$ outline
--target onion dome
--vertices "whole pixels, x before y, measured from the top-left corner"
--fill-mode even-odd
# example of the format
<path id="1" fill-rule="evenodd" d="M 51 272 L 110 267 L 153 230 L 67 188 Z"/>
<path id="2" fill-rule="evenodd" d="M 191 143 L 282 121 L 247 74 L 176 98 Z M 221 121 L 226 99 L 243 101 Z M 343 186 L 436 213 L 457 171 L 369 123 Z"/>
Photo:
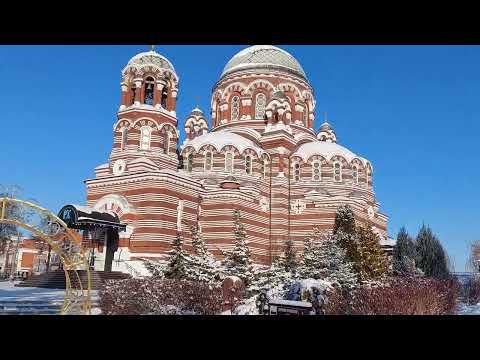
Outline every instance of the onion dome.
<path id="1" fill-rule="evenodd" d="M 176 72 L 171 62 L 163 56 L 155 51 L 151 50 L 152 51 L 144 52 L 140 53 L 131 58 L 126 66 L 132 66 L 155 65 L 161 69 L 167 69 Z"/>
<path id="2" fill-rule="evenodd" d="M 187 140 L 192 140 L 197 137 L 207 133 L 208 131 L 208 123 L 201 109 L 197 107 L 192 110 L 190 114 L 187 118 L 185 122 L 185 131 L 187 135 Z"/>
<path id="3" fill-rule="evenodd" d="M 290 54 L 284 50 L 270 45 L 256 45 L 245 49 L 236 54 L 226 65 L 222 73 L 221 77 L 223 77 L 239 71 L 254 71 L 258 70 L 270 72 L 271 71 L 283 71 L 300 77 L 306 80 L 306 75 L 300 63 Z"/>
<path id="4" fill-rule="evenodd" d="M 325 121 L 321 126 L 319 130 L 319 134 L 317 136 L 318 140 L 325 142 L 327 142 L 336 143 L 337 141 L 336 135 L 334 130 L 329 123 Z"/>

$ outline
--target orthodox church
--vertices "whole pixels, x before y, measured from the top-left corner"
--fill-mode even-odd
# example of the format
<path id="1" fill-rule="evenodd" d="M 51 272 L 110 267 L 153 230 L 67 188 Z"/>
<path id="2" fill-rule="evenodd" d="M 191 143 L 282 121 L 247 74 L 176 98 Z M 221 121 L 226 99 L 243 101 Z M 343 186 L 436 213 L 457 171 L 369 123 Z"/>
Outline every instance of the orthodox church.
<path id="1" fill-rule="evenodd" d="M 179 77 L 170 61 L 154 50 L 138 54 L 131 58 L 122 70 L 121 100 L 113 130 L 113 147 L 108 161 L 95 169 L 95 178 L 86 180 L 87 206 L 98 210 L 115 212 L 128 229 L 120 234 L 119 246 L 114 258 L 113 270 L 127 271 L 131 268 L 140 269 L 141 259 L 160 259 L 168 253 L 178 233 L 182 236 L 187 250 L 191 248 L 190 225 L 197 225 L 210 251 L 216 255 L 232 249 L 234 241 L 233 224 L 234 211 L 239 210 L 246 229 L 248 244 L 253 260 L 260 264 L 268 264 L 283 251 L 286 241 L 290 238 L 300 252 L 303 248 L 303 243 L 315 225 L 328 231 L 333 229 L 336 209 L 341 205 L 350 204 L 357 221 L 367 224 L 387 243 L 387 216 L 381 212 L 373 190 L 373 167 L 370 161 L 341 146 L 333 128 L 328 122 L 324 122 L 317 133 L 314 129 L 316 102 L 314 91 L 302 66 L 291 54 L 277 47 L 260 45 L 248 47 L 232 57 L 226 64 L 211 93 L 211 109 L 205 112 L 198 108 L 193 109 L 186 119 L 177 119 L 176 102 L 180 87 Z M 96 258 L 95 269 L 103 269 L 102 252 Z M 181 126 L 186 135 L 184 142 L 179 143 Z"/>

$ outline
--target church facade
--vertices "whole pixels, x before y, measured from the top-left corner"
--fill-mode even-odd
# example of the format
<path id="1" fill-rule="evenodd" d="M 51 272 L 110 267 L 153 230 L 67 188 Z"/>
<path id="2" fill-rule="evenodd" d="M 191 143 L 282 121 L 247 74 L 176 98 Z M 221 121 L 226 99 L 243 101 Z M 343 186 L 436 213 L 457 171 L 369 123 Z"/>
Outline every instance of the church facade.
<path id="1" fill-rule="evenodd" d="M 191 247 L 189 226 L 197 224 L 210 251 L 217 256 L 233 247 L 233 212 L 240 210 L 253 260 L 260 264 L 268 264 L 283 251 L 286 240 L 291 239 L 299 252 L 303 247 L 303 242 L 315 225 L 329 232 L 333 227 L 336 209 L 342 204 L 350 204 L 357 221 L 368 224 L 379 234 L 381 240 L 387 240 L 387 216 L 381 212 L 373 190 L 373 166 L 368 160 L 339 145 L 334 129 L 325 121 L 317 133 L 314 129 L 316 103 L 314 91 L 300 63 L 286 51 L 273 46 L 252 46 L 236 54 L 226 65 L 212 92 L 210 120 L 201 109 L 195 108 L 186 119 L 177 119 L 176 100 L 180 89 L 179 78 L 172 63 L 154 50 L 135 55 L 122 70 L 121 103 L 113 129 L 113 146 L 108 162 L 95 168 L 95 178 L 86 180 L 87 205 L 98 210 L 115 212 L 127 226 L 127 231 L 120 234 L 119 248 L 115 256 L 113 270 L 127 271 L 133 267 L 139 271 L 142 258 L 160 259 L 168 253 L 177 234 L 182 236 L 187 250 Z M 94 268 L 103 268 L 101 252 Z M 185 140 L 180 143 L 180 129 L 186 133 Z"/>

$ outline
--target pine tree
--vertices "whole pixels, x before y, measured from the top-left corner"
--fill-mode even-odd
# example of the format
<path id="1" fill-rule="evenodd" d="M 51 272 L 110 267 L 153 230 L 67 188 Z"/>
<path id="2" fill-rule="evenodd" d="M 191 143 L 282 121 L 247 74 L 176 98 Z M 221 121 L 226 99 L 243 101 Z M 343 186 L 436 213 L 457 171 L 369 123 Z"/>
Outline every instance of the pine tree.
<path id="1" fill-rule="evenodd" d="M 173 244 L 174 248 L 170 254 L 170 258 L 164 274 L 165 278 L 176 279 L 189 279 L 189 263 L 192 263 L 190 258 L 183 248 L 183 242 L 180 234 L 178 233 L 175 240 Z"/>
<path id="2" fill-rule="evenodd" d="M 355 234 L 356 226 L 353 212 L 349 205 L 343 205 L 338 208 L 336 212 L 334 227 L 333 234 L 337 234 L 338 231 L 343 231 L 344 233 L 353 235 Z"/>
<path id="3" fill-rule="evenodd" d="M 355 286 L 357 282 L 357 277 L 353 265 L 348 259 L 345 251 L 338 242 L 338 236 L 324 233 L 318 228 L 314 228 L 312 234 L 305 242 L 304 253 L 300 270 L 300 274 L 302 278 L 309 278 L 325 280 L 342 287 L 350 288 Z M 336 234 L 342 233 L 342 231 Z"/>
<path id="4" fill-rule="evenodd" d="M 224 259 L 223 264 L 228 275 L 237 276 L 244 281 L 246 288 L 253 279 L 253 269 L 252 262 L 250 258 L 250 251 L 247 245 L 246 236 L 246 232 L 243 224 L 241 221 L 241 215 L 239 211 L 235 209 L 234 216 L 234 227 L 235 243 L 233 251 L 229 252 Z"/>
<path id="5" fill-rule="evenodd" d="M 406 230 L 405 227 L 402 227 L 397 235 L 397 239 L 396 244 L 393 249 L 393 269 L 397 272 L 403 274 L 410 274 L 415 272 L 415 260 L 416 256 L 415 243 Z"/>
<path id="6" fill-rule="evenodd" d="M 358 240 L 356 233 L 356 226 L 353 212 L 348 205 L 343 205 L 337 209 L 333 233 L 336 241 L 345 250 L 348 261 L 354 264 L 354 271 L 361 272 L 359 265 L 361 257 Z"/>
<path id="7" fill-rule="evenodd" d="M 293 247 L 293 242 L 290 238 L 286 243 L 286 246 L 284 254 L 284 266 L 286 271 L 291 272 L 295 272 L 298 266 L 297 258 L 296 257 L 296 253 Z"/>
<path id="8" fill-rule="evenodd" d="M 192 225 L 190 228 L 194 253 L 194 254 L 190 256 L 190 267 L 189 276 L 194 280 L 206 283 L 211 285 L 219 281 L 221 277 L 221 272 L 219 264 L 210 252 L 209 253 L 197 226 Z"/>
<path id="9" fill-rule="evenodd" d="M 375 280 L 385 275 L 388 270 L 388 260 L 380 245 L 378 236 L 372 231 L 371 227 L 366 228 L 364 227 L 358 227 L 356 231 L 358 236 L 360 253 L 360 275 L 363 280 Z"/>
<path id="10" fill-rule="evenodd" d="M 450 275 L 448 267 L 448 260 L 445 251 L 440 242 L 429 227 L 425 225 L 423 225 L 418 234 L 416 240 L 416 262 L 418 267 L 423 271 L 426 276 L 442 279 L 447 279 Z"/>

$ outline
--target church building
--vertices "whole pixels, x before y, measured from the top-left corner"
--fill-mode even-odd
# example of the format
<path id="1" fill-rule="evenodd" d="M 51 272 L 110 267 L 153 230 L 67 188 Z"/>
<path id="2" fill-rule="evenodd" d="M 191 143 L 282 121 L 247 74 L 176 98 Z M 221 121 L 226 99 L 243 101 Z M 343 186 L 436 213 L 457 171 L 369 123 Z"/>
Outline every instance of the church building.
<path id="1" fill-rule="evenodd" d="M 302 66 L 291 54 L 277 47 L 260 45 L 248 47 L 232 57 L 226 64 L 211 93 L 211 109 L 193 109 L 186 119 L 178 119 L 176 113 L 177 97 L 181 89 L 179 75 L 170 61 L 154 50 L 138 54 L 131 58 L 121 72 L 121 100 L 113 130 L 113 147 L 108 161 L 95 168 L 95 178 L 86 180 L 87 205 L 97 210 L 115 212 L 128 229 L 120 234 L 120 243 L 114 258 L 113 270 L 128 271 L 141 271 L 141 259 L 161 259 L 169 252 L 177 235 L 181 235 L 187 250 L 191 249 L 190 225 L 197 224 L 209 250 L 216 255 L 232 249 L 234 243 L 233 222 L 234 211 L 239 209 L 247 234 L 248 243 L 254 262 L 267 265 L 284 250 L 286 241 L 291 239 L 299 252 L 315 225 L 329 232 L 333 227 L 336 209 L 343 204 L 350 205 L 358 222 L 370 225 L 383 241 L 387 241 L 387 216 L 381 212 L 373 190 L 373 164 L 341 145 L 333 128 L 327 121 L 322 124 L 318 132 L 314 130 L 316 104 L 315 93 Z M 96 258 L 95 270 L 103 269 L 101 251 Z M 185 140 L 180 142 L 180 131 L 185 131 Z"/>

